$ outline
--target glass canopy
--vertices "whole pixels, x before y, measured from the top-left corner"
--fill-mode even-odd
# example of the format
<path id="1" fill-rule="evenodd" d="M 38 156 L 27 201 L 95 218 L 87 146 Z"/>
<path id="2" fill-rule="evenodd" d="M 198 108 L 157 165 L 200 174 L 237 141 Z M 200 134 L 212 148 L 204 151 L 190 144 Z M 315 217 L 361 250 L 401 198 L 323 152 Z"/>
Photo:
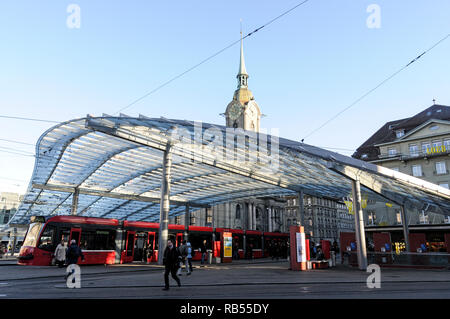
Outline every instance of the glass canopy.
<path id="1" fill-rule="evenodd" d="M 36 148 L 36 159 L 32 178 L 23 202 L 9 223 L 27 224 L 31 215 L 73 215 L 159 222 L 161 189 L 164 152 L 170 149 L 170 216 L 184 214 L 187 206 L 193 211 L 221 203 L 258 197 L 306 194 L 336 199 L 351 196 L 351 179 L 358 179 L 366 196 L 381 201 L 389 201 L 408 207 L 419 209 L 426 207 L 432 212 L 450 215 L 450 191 L 444 188 L 404 174 L 309 145 L 281 138 L 274 135 L 258 134 L 211 124 L 161 118 L 131 117 L 124 115 L 116 117 L 105 115 L 101 117 L 88 117 L 60 123 L 48 130 L 39 138 Z"/>

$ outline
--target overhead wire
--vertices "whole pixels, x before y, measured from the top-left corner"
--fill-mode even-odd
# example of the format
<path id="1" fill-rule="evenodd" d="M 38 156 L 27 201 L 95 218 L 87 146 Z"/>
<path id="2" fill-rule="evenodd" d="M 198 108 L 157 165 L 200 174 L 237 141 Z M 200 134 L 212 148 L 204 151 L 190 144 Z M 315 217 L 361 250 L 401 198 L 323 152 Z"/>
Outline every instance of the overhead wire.
<path id="1" fill-rule="evenodd" d="M 222 49 L 211 55 L 200 62 L 168 80 L 157 87 L 146 93 L 140 97 L 136 99 L 124 107 L 123 107 L 114 113 L 113 114 L 119 113 L 129 108 L 138 102 L 161 89 L 169 84 L 179 78 L 203 64 L 235 45 L 241 41 L 241 38 L 233 42 Z M 242 38 L 243 40 L 251 36 L 265 27 L 271 24 L 282 17 L 301 6 L 308 2 L 310 0 L 304 0 L 293 7 L 285 11 L 281 14 L 267 22 L 266 23 L 250 32 Z"/>
<path id="2" fill-rule="evenodd" d="M 408 63 L 382 81 L 373 88 L 368 91 L 358 98 L 353 102 L 326 121 L 321 125 L 317 128 L 312 131 L 303 138 L 303 140 L 309 137 L 324 127 L 343 113 L 355 105 L 376 90 L 390 80 L 403 71 L 411 65 L 419 60 L 423 56 L 444 41 L 450 37 L 450 33 L 445 36 L 435 43 L 429 48 Z"/>

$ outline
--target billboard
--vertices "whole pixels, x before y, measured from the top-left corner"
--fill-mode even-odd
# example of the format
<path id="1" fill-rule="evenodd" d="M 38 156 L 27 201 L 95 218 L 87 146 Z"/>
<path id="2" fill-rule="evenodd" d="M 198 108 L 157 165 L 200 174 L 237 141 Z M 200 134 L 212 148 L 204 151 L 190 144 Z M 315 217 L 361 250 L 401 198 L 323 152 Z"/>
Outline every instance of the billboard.
<path id="1" fill-rule="evenodd" d="M 305 233 L 298 233 L 297 231 L 296 236 L 296 240 L 297 246 L 296 244 L 297 250 L 297 262 L 306 262 L 306 252 L 305 237 Z"/>
<path id="2" fill-rule="evenodd" d="M 223 235 L 223 241 L 224 253 L 223 257 L 232 257 L 232 233 L 226 232 L 224 232 Z"/>

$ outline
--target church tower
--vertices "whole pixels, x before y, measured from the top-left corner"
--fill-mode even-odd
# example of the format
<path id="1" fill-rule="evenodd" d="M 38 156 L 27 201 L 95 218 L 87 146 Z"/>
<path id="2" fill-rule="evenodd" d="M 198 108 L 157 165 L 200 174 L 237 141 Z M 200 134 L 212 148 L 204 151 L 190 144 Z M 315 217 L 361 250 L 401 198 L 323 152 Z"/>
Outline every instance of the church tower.
<path id="1" fill-rule="evenodd" d="M 238 85 L 234 93 L 232 101 L 228 105 L 225 112 L 226 122 L 226 126 L 252 131 L 259 132 L 260 126 L 261 111 L 253 96 L 252 92 L 248 88 L 248 80 L 249 76 L 246 71 L 244 58 L 242 32 L 241 30 L 241 39 L 240 58 L 239 71 L 237 75 Z"/>

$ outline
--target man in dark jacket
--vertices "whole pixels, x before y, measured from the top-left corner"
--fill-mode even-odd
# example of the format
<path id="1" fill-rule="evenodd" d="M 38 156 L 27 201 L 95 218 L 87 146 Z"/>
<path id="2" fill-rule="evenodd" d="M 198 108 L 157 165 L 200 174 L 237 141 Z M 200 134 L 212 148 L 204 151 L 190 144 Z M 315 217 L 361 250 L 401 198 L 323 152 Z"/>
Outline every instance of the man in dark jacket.
<path id="1" fill-rule="evenodd" d="M 68 267 L 72 264 L 76 265 L 80 256 L 81 256 L 83 262 L 84 260 L 84 256 L 81 249 L 77 244 L 75 240 L 72 239 L 69 247 L 66 251 L 66 261 L 68 266 L 67 270 L 70 271 Z M 68 272 L 65 277 L 67 279 L 70 274 Z M 73 278 L 72 282 L 74 283 L 75 282 L 75 278 Z M 72 268 L 72 273 L 73 275 L 74 271 Z"/>
<path id="2" fill-rule="evenodd" d="M 77 245 L 75 240 L 71 240 L 71 243 L 69 247 L 66 252 L 66 260 L 68 265 L 73 264 L 77 264 L 79 257 L 81 256 L 83 262 L 84 260 L 84 256 L 80 247 Z"/>
<path id="3" fill-rule="evenodd" d="M 164 280 L 165 278 L 165 288 L 162 290 L 169 290 L 169 278 L 168 276 L 170 272 L 172 277 L 176 282 L 180 288 L 181 284 L 179 277 L 178 279 L 177 273 L 178 267 L 181 260 L 181 256 L 177 248 L 173 244 L 172 240 L 168 240 L 168 243 L 163 256 L 163 263 L 165 267 Z"/>

